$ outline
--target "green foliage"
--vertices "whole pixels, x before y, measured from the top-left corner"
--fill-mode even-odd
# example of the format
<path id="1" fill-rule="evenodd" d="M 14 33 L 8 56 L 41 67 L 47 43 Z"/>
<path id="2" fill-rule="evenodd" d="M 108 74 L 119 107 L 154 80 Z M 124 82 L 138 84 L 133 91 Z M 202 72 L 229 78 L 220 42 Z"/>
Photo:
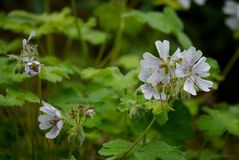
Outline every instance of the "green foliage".
<path id="1" fill-rule="evenodd" d="M 200 129 L 206 131 L 206 133 L 210 136 L 220 136 L 226 131 L 234 135 L 238 136 L 239 134 L 239 117 L 238 119 L 239 107 L 237 106 L 233 106 L 228 108 L 222 109 L 216 109 L 204 108 L 204 111 L 208 114 L 200 116 L 198 120 L 197 119 L 197 123 Z"/>
<path id="2" fill-rule="evenodd" d="M 159 128 L 161 135 L 161 139 L 166 142 L 170 144 L 176 145 L 185 144 L 186 140 L 192 137 L 193 133 L 191 121 L 191 114 L 183 103 L 179 101 L 176 101 L 173 105 L 174 111 L 172 111 L 168 113 L 168 120 L 166 124 L 162 126 L 159 127 Z"/>
<path id="3" fill-rule="evenodd" d="M 165 160 L 185 160 L 184 155 L 177 147 L 174 147 L 169 145 L 164 142 L 160 141 L 155 141 L 157 142 L 152 142 L 141 148 L 135 151 L 135 156 L 137 160 L 154 160 L 158 159 Z"/>
<path id="4" fill-rule="evenodd" d="M 221 155 L 210 150 L 203 150 L 199 151 L 189 150 L 186 153 L 185 158 L 188 160 L 192 160 L 196 159 L 201 160 L 221 160 L 225 159 L 225 157 Z"/>
<path id="5" fill-rule="evenodd" d="M 21 106 L 25 104 L 27 102 L 35 103 L 39 103 L 40 101 L 38 97 L 34 94 L 31 92 L 27 90 L 23 90 L 15 88 L 7 88 L 6 91 L 6 96 L 0 95 L 0 106 Z"/>
<path id="6" fill-rule="evenodd" d="M 99 154 L 103 155 L 104 156 L 111 156 L 105 160 L 113 160 L 118 158 L 116 157 L 122 156 L 126 151 L 131 144 L 130 142 L 124 140 L 118 139 L 116 140 L 114 140 L 104 144 L 102 149 L 101 147 L 100 151 L 99 149 Z"/>
<path id="7" fill-rule="evenodd" d="M 164 142 L 160 141 L 155 141 L 157 142 L 151 142 L 143 146 L 138 145 L 130 154 L 128 158 L 132 157 L 131 158 L 139 160 L 155 160 L 159 158 L 163 160 L 184 160 L 184 154 L 177 148 L 169 145 Z M 123 140 L 118 139 L 104 144 L 99 153 L 104 156 L 111 156 L 106 160 L 112 160 L 116 159 L 121 158 L 131 144 L 130 142 Z"/>

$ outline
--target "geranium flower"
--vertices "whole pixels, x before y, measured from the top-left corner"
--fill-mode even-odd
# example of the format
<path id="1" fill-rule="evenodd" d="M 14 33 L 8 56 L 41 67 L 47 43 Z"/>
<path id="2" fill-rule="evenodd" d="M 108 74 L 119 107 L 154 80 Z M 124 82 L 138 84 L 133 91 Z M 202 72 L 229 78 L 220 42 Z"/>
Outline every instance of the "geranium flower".
<path id="1" fill-rule="evenodd" d="M 191 5 L 191 0 L 178 0 L 178 1 L 184 8 L 189 9 Z M 206 0 L 194 0 L 196 4 L 200 5 L 204 5 Z"/>
<path id="2" fill-rule="evenodd" d="M 61 116 L 61 112 L 49 104 L 44 102 L 42 107 L 40 107 L 40 111 L 47 113 L 38 117 L 38 121 L 40 122 L 39 127 L 41 130 L 45 130 L 51 127 L 53 128 L 49 131 L 49 132 L 45 134 L 45 137 L 49 139 L 53 139 L 58 136 L 63 126 L 64 121 L 63 120 Z"/>
<path id="3" fill-rule="evenodd" d="M 29 62 L 25 64 L 25 67 L 24 72 L 29 75 L 34 76 L 39 74 L 42 67 L 42 65 L 37 61 L 31 61 L 33 62 Z"/>
<path id="4" fill-rule="evenodd" d="M 148 99 L 149 100 L 153 98 L 158 100 L 160 99 L 165 100 L 166 98 L 165 94 L 163 93 L 160 94 L 157 89 L 157 87 L 152 85 L 152 84 L 147 83 L 147 79 L 148 79 L 151 73 L 150 69 L 142 68 L 142 69 L 138 77 L 140 81 L 144 82 L 144 84 L 140 86 L 140 88 L 142 92 L 144 95 L 145 99 Z"/>
<path id="5" fill-rule="evenodd" d="M 177 49 L 175 53 L 171 56 L 169 56 L 169 52 L 170 48 L 169 41 L 165 40 L 163 42 L 159 41 L 156 41 L 155 44 L 157 49 L 159 53 L 159 58 L 158 58 L 154 56 L 150 53 L 146 52 L 143 56 L 144 59 L 140 61 L 142 68 L 147 68 L 151 70 L 152 70 L 152 72 L 149 76 L 146 82 L 154 85 L 161 83 L 160 82 L 167 85 L 170 81 L 172 77 L 171 73 L 171 65 L 178 60 L 181 56 L 181 54 L 180 49 Z"/>
<path id="6" fill-rule="evenodd" d="M 232 30 L 235 30 L 239 28 L 239 3 L 232 1 L 227 1 L 226 0 L 225 5 L 223 9 L 224 13 L 230 16 L 231 17 L 228 17 L 225 21 L 226 25 Z"/>
<path id="7" fill-rule="evenodd" d="M 85 113 L 85 114 L 88 118 L 92 118 L 95 114 L 95 112 L 93 108 L 88 108 Z"/>
<path id="8" fill-rule="evenodd" d="M 195 86 L 206 92 L 210 91 L 211 86 L 212 88 L 213 83 L 210 81 L 201 78 L 209 76 L 209 72 L 208 74 L 210 68 L 209 64 L 204 61 L 206 61 L 206 57 L 202 57 L 202 53 L 200 50 L 196 51 L 197 50 L 193 47 L 191 47 L 185 52 L 184 52 L 182 56 L 183 56 L 181 64 L 177 63 L 176 66 L 175 75 L 179 78 L 185 78 L 183 89 L 193 95 L 197 95 L 196 94 Z"/>

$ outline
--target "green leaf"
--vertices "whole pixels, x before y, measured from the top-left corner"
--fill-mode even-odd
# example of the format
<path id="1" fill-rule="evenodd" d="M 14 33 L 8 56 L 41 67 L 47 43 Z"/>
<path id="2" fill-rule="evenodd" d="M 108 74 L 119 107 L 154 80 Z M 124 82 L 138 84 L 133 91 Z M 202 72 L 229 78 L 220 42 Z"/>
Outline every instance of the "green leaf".
<path id="1" fill-rule="evenodd" d="M 185 144 L 186 140 L 187 140 L 192 137 L 193 132 L 192 128 L 191 119 L 191 115 L 189 111 L 183 103 L 179 101 L 175 101 L 173 105 L 174 111 L 170 111 L 168 114 L 168 119 L 169 119 L 165 125 L 159 127 L 160 132 L 161 136 L 161 140 L 162 140 L 170 144 L 176 145 L 180 145 Z"/>
<path id="2" fill-rule="evenodd" d="M 105 156 L 110 156 L 105 160 L 111 160 L 112 158 L 112 160 L 123 154 L 128 148 L 131 144 L 130 142 L 124 140 L 118 139 L 116 140 L 114 140 L 107 143 L 103 144 L 103 147 L 99 150 L 99 154 Z"/>
<path id="3" fill-rule="evenodd" d="M 137 159 L 138 160 L 154 160 L 158 159 L 165 160 L 185 160 L 184 155 L 177 147 L 171 146 L 165 143 L 165 142 L 160 141 L 156 141 L 148 144 L 142 148 L 139 149 L 134 152 L 135 156 Z"/>
<path id="4" fill-rule="evenodd" d="M 192 42 L 191 41 L 187 35 L 181 31 L 177 32 L 176 35 L 177 39 L 183 48 L 186 49 L 190 48 L 192 46 Z"/>
<path id="5" fill-rule="evenodd" d="M 11 85 L 15 83 L 18 83 L 30 78 L 27 74 L 17 74 L 10 72 L 0 71 L 1 78 L 0 79 L 0 85 L 4 85 L 6 84 Z"/>
<path id="6" fill-rule="evenodd" d="M 164 7 L 163 13 L 159 12 L 150 12 L 146 13 L 136 10 L 134 10 L 124 14 L 123 17 L 135 17 L 136 21 L 137 19 L 139 23 L 146 24 L 144 23 L 148 24 L 148 26 L 154 29 L 162 32 L 167 34 L 171 33 L 175 34 L 183 30 L 183 24 L 179 18 L 174 10 L 170 8 L 166 7 L 165 9 Z M 185 39 L 185 36 L 184 37 Z"/>
<path id="7" fill-rule="evenodd" d="M 59 82 L 63 80 L 63 78 L 69 78 L 69 77 L 61 68 L 57 67 L 47 66 L 43 66 L 39 75 L 40 75 L 40 78 L 54 83 Z"/>
<path id="8" fill-rule="evenodd" d="M 106 3 L 101 5 L 96 9 L 95 14 L 99 19 L 100 26 L 107 31 L 110 31 L 118 29 L 119 23 L 120 25 L 121 17 L 121 16 L 124 10 L 123 6 L 122 6 L 117 3 L 112 2 L 110 3 Z"/>
<path id="9" fill-rule="evenodd" d="M 27 90 L 24 90 L 16 88 L 7 88 L 6 91 L 7 95 L 5 97 L 1 95 L 0 96 L 0 105 L 3 106 L 21 106 L 25 104 L 25 102 L 38 103 L 40 103 L 40 99 L 34 94 L 31 92 Z"/>
<path id="10" fill-rule="evenodd" d="M 216 109 L 204 108 L 204 110 L 207 114 L 208 115 L 203 115 L 197 120 L 197 124 L 201 130 L 206 131 L 206 133 L 210 136 L 220 136 L 226 131 L 227 131 L 232 134 L 238 136 L 239 134 L 239 121 L 238 114 L 234 114 L 239 112 L 239 108 L 238 106 L 234 106 L 226 109 Z"/>

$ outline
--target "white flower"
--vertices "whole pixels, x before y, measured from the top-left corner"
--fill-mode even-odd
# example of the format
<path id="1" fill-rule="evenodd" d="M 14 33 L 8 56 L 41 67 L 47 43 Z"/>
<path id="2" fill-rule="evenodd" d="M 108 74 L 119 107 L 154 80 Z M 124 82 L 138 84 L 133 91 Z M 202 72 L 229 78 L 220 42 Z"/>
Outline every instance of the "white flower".
<path id="1" fill-rule="evenodd" d="M 148 79 L 152 71 L 149 70 L 151 69 L 143 68 L 142 69 L 138 77 L 140 81 L 144 82 L 144 84 L 140 86 L 140 88 L 142 92 L 144 95 L 145 99 L 148 99 L 149 100 L 153 98 L 158 100 L 160 99 L 164 100 L 166 99 L 166 95 L 163 93 L 159 94 L 158 90 L 157 92 L 157 87 L 152 85 L 152 84 L 147 83 L 147 79 Z"/>
<path id="2" fill-rule="evenodd" d="M 230 16 L 231 17 L 228 17 L 225 21 L 226 25 L 232 30 L 235 30 L 239 28 L 239 3 L 232 1 L 226 1 L 224 6 L 223 9 L 224 13 Z"/>
<path id="3" fill-rule="evenodd" d="M 157 49 L 159 53 L 159 58 L 156 57 L 149 53 L 148 52 L 144 53 L 143 57 L 144 59 L 140 61 L 142 68 L 147 68 L 152 70 L 152 73 L 151 73 L 146 81 L 146 82 L 150 84 L 155 85 L 159 84 L 161 82 L 167 85 L 173 77 L 171 69 L 171 65 L 176 62 L 180 57 L 181 59 L 182 52 L 181 54 L 180 49 L 177 49 L 175 53 L 174 53 L 170 58 L 169 53 L 170 48 L 169 41 L 165 40 L 163 42 L 159 41 L 156 41 L 155 44 Z"/>
<path id="4" fill-rule="evenodd" d="M 29 75 L 34 76 L 39 74 L 42 67 L 42 65 L 37 61 L 32 61 L 27 63 L 26 62 L 24 72 L 28 74 Z"/>
<path id="5" fill-rule="evenodd" d="M 85 114 L 88 118 L 92 118 L 95 114 L 95 112 L 93 108 L 90 108 L 86 110 Z"/>
<path id="6" fill-rule="evenodd" d="M 193 95 L 196 95 L 195 85 L 201 89 L 202 90 L 206 92 L 210 91 L 211 86 L 212 88 L 213 83 L 210 81 L 202 79 L 204 77 L 205 77 L 209 76 L 209 72 L 208 74 L 210 68 L 209 64 L 204 61 L 206 61 L 206 57 L 202 57 L 202 53 L 200 50 L 196 51 L 197 50 L 193 47 L 191 47 L 185 52 L 184 52 L 182 56 L 183 56 L 182 63 L 180 64 L 177 63 L 175 73 L 178 78 L 185 78 L 184 86 L 183 89 Z"/>
<path id="7" fill-rule="evenodd" d="M 191 0 L 178 0 L 178 1 L 184 8 L 189 9 L 191 5 Z M 204 5 L 206 0 L 194 0 L 196 4 L 200 5 Z"/>
<path id="8" fill-rule="evenodd" d="M 60 111 L 55 108 L 49 104 L 44 102 L 42 107 L 40 107 L 40 111 L 41 111 L 47 114 L 43 115 L 40 115 L 38 118 L 39 123 L 40 121 L 39 127 L 41 130 L 45 130 L 51 127 L 53 128 L 49 131 L 49 132 L 45 134 L 45 137 L 49 139 L 53 139 L 58 136 L 63 126 L 64 121 L 62 119 Z"/>

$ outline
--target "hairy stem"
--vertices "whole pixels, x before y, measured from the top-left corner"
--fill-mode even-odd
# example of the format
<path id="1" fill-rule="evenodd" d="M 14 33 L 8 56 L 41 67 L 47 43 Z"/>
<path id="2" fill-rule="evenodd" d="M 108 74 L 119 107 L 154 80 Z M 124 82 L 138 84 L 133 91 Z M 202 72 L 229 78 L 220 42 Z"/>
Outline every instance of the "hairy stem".
<path id="1" fill-rule="evenodd" d="M 141 134 L 131 145 L 123 155 L 120 159 L 124 160 L 129 152 L 134 148 L 143 137 L 145 137 L 145 136 L 155 121 L 156 119 L 156 117 L 154 117 L 143 132 Z"/>

